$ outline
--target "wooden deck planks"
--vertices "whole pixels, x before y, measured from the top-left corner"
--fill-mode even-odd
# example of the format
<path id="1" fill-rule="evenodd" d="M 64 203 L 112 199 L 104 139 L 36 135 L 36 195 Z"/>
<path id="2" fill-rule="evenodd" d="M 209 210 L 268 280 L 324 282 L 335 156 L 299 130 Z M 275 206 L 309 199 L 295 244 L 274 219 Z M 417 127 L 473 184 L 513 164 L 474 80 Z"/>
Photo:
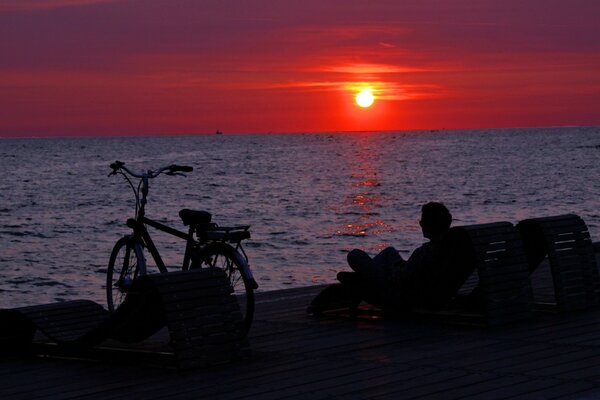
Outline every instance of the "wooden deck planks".
<path id="1" fill-rule="evenodd" d="M 351 399 L 424 398 L 431 399 L 474 398 L 575 398 L 579 396 L 600 397 L 600 308 L 568 314 L 537 314 L 533 320 L 497 327 L 466 327 L 430 321 L 397 321 L 363 318 L 353 320 L 334 316 L 315 318 L 305 316 L 305 308 L 320 288 L 313 287 L 258 294 L 257 313 L 250 337 L 252 359 L 190 371 L 150 368 L 144 365 L 74 360 L 9 358 L 0 359 L 0 399 L 62 398 L 113 399 L 145 398 L 150 399 L 183 399 L 187 398 L 234 399 L 252 398 L 271 399 L 311 399 L 338 398 Z"/>

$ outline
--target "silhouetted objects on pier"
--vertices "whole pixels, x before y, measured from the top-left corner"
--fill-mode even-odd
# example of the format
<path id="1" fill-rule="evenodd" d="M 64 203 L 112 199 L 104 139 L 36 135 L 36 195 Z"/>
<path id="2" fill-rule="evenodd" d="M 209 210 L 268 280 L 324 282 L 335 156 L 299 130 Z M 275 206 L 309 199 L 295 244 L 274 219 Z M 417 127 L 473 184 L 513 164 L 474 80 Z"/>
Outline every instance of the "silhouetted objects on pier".
<path id="1" fill-rule="evenodd" d="M 532 319 L 492 328 L 477 326 L 466 327 L 440 323 L 426 314 L 426 320 L 375 318 L 346 319 L 337 317 L 306 318 L 304 308 L 324 286 L 315 286 L 258 293 L 255 323 L 250 335 L 254 356 L 251 361 L 183 372 L 147 368 L 148 363 L 128 365 L 62 361 L 54 359 L 36 360 L 19 357 L 0 357 L 0 373 L 4 378 L 0 393 L 1 399 L 22 398 L 205 398 L 238 399 L 244 397 L 279 399 L 284 398 L 424 398 L 462 399 L 467 398 L 554 398 L 559 399 L 600 398 L 600 341 L 598 335 L 600 308 L 567 313 L 536 313 Z M 478 258 L 494 260 L 493 253 L 506 253 L 506 238 L 488 233 L 475 240 L 470 240 L 480 228 L 469 232 L 462 227 L 457 235 L 472 247 L 482 240 L 491 243 L 474 251 L 484 253 Z M 545 261 L 532 274 L 535 298 L 545 302 L 553 301 L 551 269 Z M 460 292 L 479 284 L 478 273 L 472 273 Z M 162 330 L 153 337 L 169 340 L 166 330 Z M 443 321 L 456 322 L 455 314 Z M 517 258 L 522 261 L 524 254 L 516 250 Z M 4 330 L 2 343 L 9 344 Z M 515 246 L 519 240 L 509 241 Z"/>
<path id="2" fill-rule="evenodd" d="M 451 228 L 443 239 L 443 263 L 435 270 L 422 274 L 416 273 L 412 285 L 415 289 L 411 304 L 406 310 L 378 302 L 381 297 L 374 293 L 367 287 L 362 286 L 359 280 L 344 289 L 337 284 L 325 289 L 313 302 L 313 309 L 324 311 L 356 306 L 358 298 L 382 309 L 387 313 L 402 317 L 408 314 L 426 314 L 468 322 L 496 325 L 531 318 L 532 291 L 529 280 L 529 274 L 527 261 L 519 233 L 510 222 L 497 222 L 495 223 L 474 225 Z M 466 286 L 474 292 L 462 296 L 457 293 Z M 350 314 L 355 315 L 360 311 L 351 309 Z"/>
<path id="3" fill-rule="evenodd" d="M 17 308 L 0 311 L 0 342 L 2 353 L 24 353 L 89 358 L 113 357 L 117 352 L 107 350 L 104 355 L 102 344 L 107 340 L 114 340 L 125 343 L 137 343 L 149 338 L 166 325 L 169 335 L 169 342 L 160 348 L 158 358 L 183 369 L 210 365 L 248 356 L 249 350 L 239 306 L 224 271 L 216 268 L 194 270 L 142 276 L 135 280 L 121 307 L 111 314 L 98 304 L 88 300 L 79 300 Z M 135 348 L 121 348 L 121 357 L 136 359 Z"/>
<path id="4" fill-rule="evenodd" d="M 423 276 L 418 285 L 422 288 L 420 302 L 409 310 L 413 314 L 426 314 L 456 322 L 481 323 L 496 325 L 530 318 L 534 309 L 543 311 L 552 310 L 567 312 L 597 307 L 600 303 L 600 281 L 594 247 L 585 222 L 578 215 L 569 214 L 539 218 L 525 219 L 515 226 L 508 222 L 500 222 L 451 228 L 445 238 L 445 262 L 434 276 Z M 333 285 L 322 292 L 312 301 L 323 311 L 337 311 L 349 308 L 350 315 L 358 315 L 361 309 L 356 309 L 360 299 L 385 310 L 386 305 L 368 299 L 378 298 L 358 281 L 350 289 Z M 534 303 L 532 284 L 533 274 L 541 264 L 549 265 L 554 291 L 554 304 L 547 301 Z M 469 277 L 470 271 L 478 272 Z M 373 314 L 373 310 L 369 308 L 368 313 Z"/>

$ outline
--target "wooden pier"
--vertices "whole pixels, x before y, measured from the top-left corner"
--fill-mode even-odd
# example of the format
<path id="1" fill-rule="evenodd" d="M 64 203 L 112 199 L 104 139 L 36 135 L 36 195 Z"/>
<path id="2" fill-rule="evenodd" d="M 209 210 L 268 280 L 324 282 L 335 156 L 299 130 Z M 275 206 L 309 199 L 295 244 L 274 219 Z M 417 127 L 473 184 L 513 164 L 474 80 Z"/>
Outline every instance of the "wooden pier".
<path id="1" fill-rule="evenodd" d="M 305 315 L 305 308 L 320 287 L 310 287 L 258 294 L 255 322 L 250 335 L 251 358 L 207 368 L 183 371 L 157 367 L 161 355 L 151 355 L 144 361 L 115 351 L 109 360 L 98 361 L 46 358 L 2 357 L 0 361 L 0 399 L 164 399 L 319 399 L 332 398 L 355 399 L 494 399 L 515 398 L 538 399 L 577 399 L 600 398 L 600 309 L 563 314 L 537 313 L 532 320 L 498 327 L 479 327 L 451 324 L 430 319 L 394 320 L 364 316 L 356 319 L 340 316 L 316 318 Z"/>

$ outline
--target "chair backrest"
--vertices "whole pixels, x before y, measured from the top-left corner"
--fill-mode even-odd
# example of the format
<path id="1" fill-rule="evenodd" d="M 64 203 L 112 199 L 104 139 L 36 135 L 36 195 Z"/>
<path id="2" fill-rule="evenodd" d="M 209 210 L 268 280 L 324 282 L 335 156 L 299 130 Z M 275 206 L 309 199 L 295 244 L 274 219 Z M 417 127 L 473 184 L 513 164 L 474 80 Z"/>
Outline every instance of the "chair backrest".
<path id="1" fill-rule="evenodd" d="M 146 275 L 157 290 L 163 313 L 153 320 L 158 323 L 164 318 L 170 335 L 170 345 L 173 349 L 179 368 L 191 368 L 215 364 L 249 356 L 250 350 L 245 326 L 238 302 L 225 271 L 219 268 L 201 268 L 190 270 L 151 275 Z"/>
<path id="2" fill-rule="evenodd" d="M 556 306 L 562 311 L 569 311 L 583 309 L 598 305 L 600 301 L 600 280 L 593 247 L 587 226 L 581 217 L 573 214 L 561 215 L 523 220 L 517 224 L 527 250 L 530 272 L 536 269 L 547 254 L 552 274 L 556 302 Z"/>
<path id="3" fill-rule="evenodd" d="M 468 233 L 474 248 L 480 287 L 483 299 L 486 321 L 491 325 L 527 319 L 532 316 L 533 295 L 529 275 L 529 270 L 523 244 L 518 231 L 510 222 L 496 222 L 494 223 L 475 225 L 463 227 Z"/>
<path id="4" fill-rule="evenodd" d="M 243 317 L 227 276 L 224 270 L 217 268 L 202 268 L 188 271 L 181 271 L 158 274 L 151 274 L 140 277 L 135 280 L 125 300 L 110 318 L 109 336 L 124 342 L 136 342 L 147 338 L 166 325 L 170 336 L 170 344 L 179 368 L 190 368 L 220 363 L 249 356 L 249 349 Z"/>
<path id="5" fill-rule="evenodd" d="M 430 299 L 424 305 L 430 308 L 443 306 L 463 285 L 476 269 L 479 282 L 478 286 L 481 304 L 479 308 L 483 310 L 486 322 L 491 325 L 531 318 L 532 291 L 529 279 L 528 268 L 523 246 L 518 231 L 510 222 L 497 222 L 493 223 L 457 227 L 451 228 L 443 241 L 443 258 L 438 267 L 428 273 L 432 278 L 424 293 Z"/>

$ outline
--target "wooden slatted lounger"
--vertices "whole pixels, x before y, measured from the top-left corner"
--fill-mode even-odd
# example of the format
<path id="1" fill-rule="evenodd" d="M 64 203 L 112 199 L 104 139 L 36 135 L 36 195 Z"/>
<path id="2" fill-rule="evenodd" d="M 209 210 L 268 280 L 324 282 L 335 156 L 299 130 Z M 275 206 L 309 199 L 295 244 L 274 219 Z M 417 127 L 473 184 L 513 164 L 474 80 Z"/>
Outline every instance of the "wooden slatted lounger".
<path id="1" fill-rule="evenodd" d="M 216 268 L 148 275 L 137 278 L 121 307 L 111 315 L 99 304 L 88 300 L 78 300 L 4 310 L 0 310 L 0 344 L 2 352 L 19 353 L 25 352 L 46 355 L 96 358 L 111 352 L 105 340 L 126 343 L 135 343 L 147 339 L 166 325 L 170 339 L 166 347 L 170 363 L 182 369 L 216 364 L 249 355 L 249 348 L 239 307 L 224 271 Z M 134 348 L 121 347 L 118 352 L 124 357 L 136 358 Z M 160 348 L 161 363 L 164 359 L 165 348 Z"/>
<path id="2" fill-rule="evenodd" d="M 527 252 L 530 272 L 534 271 L 547 256 L 549 262 L 553 280 L 555 300 L 555 304 L 538 304 L 543 307 L 565 312 L 585 309 L 598 306 L 600 295 L 600 281 L 593 247 L 587 226 L 581 217 L 573 214 L 528 219 L 519 222 L 517 226 L 522 236 Z"/>
<path id="3" fill-rule="evenodd" d="M 400 317 L 415 316 L 439 319 L 452 323 L 461 323 L 491 325 L 497 325 L 527 319 L 532 316 L 532 292 L 530 283 L 528 266 L 521 238 L 516 228 L 510 222 L 498 222 L 451 228 L 443 241 L 444 262 L 434 270 L 425 270 L 415 278 L 415 285 L 421 288 L 418 292 L 420 307 L 413 308 L 409 314 L 400 310 Z M 357 284 L 354 288 L 339 284 L 330 285 L 322 293 L 331 292 L 334 301 L 324 307 L 323 312 L 341 314 L 347 313 L 351 316 L 366 314 L 373 315 L 373 308 L 361 306 L 358 310 L 351 308 L 357 303 L 352 300 L 353 294 L 367 301 L 376 298 L 368 289 Z M 461 288 L 469 291 L 476 287 L 479 294 L 473 307 L 465 308 L 464 302 L 452 301 Z M 398 312 L 386 309 L 386 314 L 394 314 L 398 316 Z M 370 303 L 377 305 L 376 300 Z"/>
<path id="4" fill-rule="evenodd" d="M 522 242 L 518 231 L 510 222 L 497 222 L 495 223 L 483 224 L 452 228 L 464 232 L 468 238 L 474 255 L 478 280 L 483 317 L 484 322 L 489 325 L 497 325 L 532 318 L 532 304 L 533 300 L 526 258 Z"/>

